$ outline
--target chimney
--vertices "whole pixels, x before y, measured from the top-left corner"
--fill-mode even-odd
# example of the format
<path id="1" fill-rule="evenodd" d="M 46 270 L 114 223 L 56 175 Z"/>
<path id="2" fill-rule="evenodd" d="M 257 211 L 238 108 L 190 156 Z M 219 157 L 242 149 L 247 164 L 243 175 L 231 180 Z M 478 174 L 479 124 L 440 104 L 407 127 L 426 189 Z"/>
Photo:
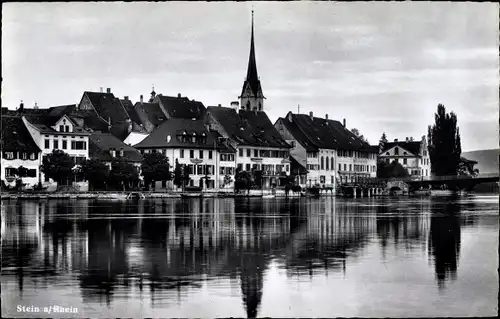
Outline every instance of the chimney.
<path id="1" fill-rule="evenodd" d="M 100 87 L 100 93 L 103 93 L 103 87 Z"/>
<path id="2" fill-rule="evenodd" d="M 111 93 L 111 89 L 109 88 L 107 88 L 106 92 L 109 93 Z"/>
<path id="3" fill-rule="evenodd" d="M 124 100 L 128 101 L 129 99 L 129 97 L 128 96 L 124 96 Z"/>
<path id="4" fill-rule="evenodd" d="M 123 157 L 124 155 L 124 149 L 122 148 L 120 148 L 120 157 Z"/>
<path id="5" fill-rule="evenodd" d="M 21 101 L 18 111 L 21 113 L 24 111 L 24 104 L 22 100 Z"/>
<path id="6" fill-rule="evenodd" d="M 142 105 L 143 101 L 143 95 L 140 95 L 140 102 Z"/>
<path id="7" fill-rule="evenodd" d="M 181 98 L 181 93 L 178 93 L 177 97 L 180 98 Z"/>
<path id="8" fill-rule="evenodd" d="M 37 101 L 36 103 L 35 101 L 34 108 L 34 109 L 38 109 Z"/>
<path id="9" fill-rule="evenodd" d="M 346 127 L 346 120 L 344 117 L 343 122 L 343 126 Z"/>
<path id="10" fill-rule="evenodd" d="M 325 114 L 325 119 L 328 120 L 328 114 Z"/>
<path id="11" fill-rule="evenodd" d="M 218 107 L 221 107 L 221 104 L 218 104 Z"/>
<path id="12" fill-rule="evenodd" d="M 311 112 L 313 111 L 309 112 L 309 117 L 310 115 L 311 120 L 313 120 L 313 112 Z"/>
<path id="13" fill-rule="evenodd" d="M 394 142 L 398 142 L 398 139 L 394 139 Z"/>
<path id="14" fill-rule="evenodd" d="M 410 138 L 406 137 L 406 142 L 409 142 L 409 139 Z"/>

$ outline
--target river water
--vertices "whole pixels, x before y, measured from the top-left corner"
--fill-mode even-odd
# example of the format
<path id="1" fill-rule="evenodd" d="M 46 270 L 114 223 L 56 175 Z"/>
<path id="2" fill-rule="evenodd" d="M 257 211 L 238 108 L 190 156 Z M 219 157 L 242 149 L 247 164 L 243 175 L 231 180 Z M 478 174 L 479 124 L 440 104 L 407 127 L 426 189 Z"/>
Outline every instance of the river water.
<path id="1" fill-rule="evenodd" d="M 498 288 L 499 195 L 480 195 L 463 198 L 293 199 L 207 199 L 140 201 L 134 203 L 75 200 L 2 202 L 2 268 L 1 279 L 2 317 L 192 317 L 203 318 L 226 317 L 366 317 L 497 316 Z"/>

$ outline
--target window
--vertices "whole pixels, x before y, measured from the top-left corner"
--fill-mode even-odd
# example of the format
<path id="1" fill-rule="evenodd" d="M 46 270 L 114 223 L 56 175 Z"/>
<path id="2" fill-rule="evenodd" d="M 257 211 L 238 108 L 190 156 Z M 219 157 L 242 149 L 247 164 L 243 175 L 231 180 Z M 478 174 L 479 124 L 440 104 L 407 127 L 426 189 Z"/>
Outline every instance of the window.
<path id="1" fill-rule="evenodd" d="M 213 151 L 209 151 L 208 154 L 208 158 L 211 159 L 213 158 Z"/>
<path id="2" fill-rule="evenodd" d="M 403 164 L 407 164 L 407 160 L 405 157 L 403 160 Z"/>
<path id="3" fill-rule="evenodd" d="M 330 158 L 326 157 L 326 161 L 325 162 L 326 166 L 326 170 L 329 170 L 329 159 Z"/>
<path id="4" fill-rule="evenodd" d="M 258 157 L 259 155 L 258 154 L 258 150 L 256 149 L 254 149 L 254 157 Z"/>
<path id="5" fill-rule="evenodd" d="M 246 156 L 249 157 L 251 156 L 251 150 L 250 149 L 246 149 Z"/>
<path id="6" fill-rule="evenodd" d="M 59 128 L 59 132 L 64 132 L 64 125 L 60 125 Z"/>
<path id="7" fill-rule="evenodd" d="M 190 164 L 188 166 L 188 170 L 189 174 L 194 174 L 194 165 Z"/>
<path id="8" fill-rule="evenodd" d="M 44 145 L 45 149 L 49 149 L 50 147 L 50 141 L 49 139 L 45 139 L 44 141 Z"/>
<path id="9" fill-rule="evenodd" d="M 243 169 L 243 164 L 237 164 L 237 167 L 239 171 L 242 171 Z"/>
<path id="10" fill-rule="evenodd" d="M 182 148 L 180 151 L 180 158 L 184 158 L 184 151 Z"/>
<path id="11" fill-rule="evenodd" d="M 330 166 L 333 171 L 334 169 L 334 159 L 332 156 L 331 161 L 331 166 Z"/>
<path id="12" fill-rule="evenodd" d="M 14 153 L 12 152 L 6 152 L 5 154 L 5 158 L 8 159 L 14 159 Z"/>
<path id="13" fill-rule="evenodd" d="M 407 152 L 403 152 L 403 155 L 407 155 Z"/>
<path id="14" fill-rule="evenodd" d="M 344 164 L 344 171 L 347 171 L 347 164 Z"/>
<path id="15" fill-rule="evenodd" d="M 289 170 L 289 165 L 285 165 L 285 171 L 288 172 Z"/>
<path id="16" fill-rule="evenodd" d="M 200 150 L 199 153 L 199 158 L 202 159 L 204 158 L 204 154 L 203 150 Z"/>
<path id="17" fill-rule="evenodd" d="M 250 166 L 251 168 L 250 164 L 246 164 L 246 168 L 245 166 L 246 170 L 246 171 L 250 171 Z"/>
<path id="18" fill-rule="evenodd" d="M 349 171 L 352 171 L 352 164 L 349 164 Z"/>
<path id="19" fill-rule="evenodd" d="M 15 168 L 5 168 L 5 173 L 6 177 L 14 177 L 16 172 L 15 173 Z"/>
<path id="20" fill-rule="evenodd" d="M 399 148 L 397 147 L 395 147 L 394 152 L 395 155 L 399 155 Z"/>
<path id="21" fill-rule="evenodd" d="M 27 154 L 28 153 L 24 152 L 22 154 L 22 159 L 25 160 L 27 159 Z"/>
<path id="22" fill-rule="evenodd" d="M 338 170 L 341 171 L 342 170 L 341 165 L 342 164 L 338 164 Z"/>
<path id="23" fill-rule="evenodd" d="M 390 163 L 390 159 L 388 157 L 386 160 L 386 163 L 390 164 L 388 163 Z"/>
<path id="24" fill-rule="evenodd" d="M 86 142 L 84 141 L 72 141 L 71 144 L 71 149 L 76 150 L 86 150 Z"/>
<path id="25" fill-rule="evenodd" d="M 36 155 L 35 153 L 31 153 L 30 156 L 30 160 L 35 160 L 36 158 L 35 154 Z"/>
<path id="26" fill-rule="evenodd" d="M 324 158 L 322 155 L 321 159 L 320 164 L 321 162 L 320 166 L 321 164 L 321 170 L 325 169 L 324 168 Z"/>
<path id="27" fill-rule="evenodd" d="M 55 149 L 59 149 L 59 147 L 58 140 L 53 140 L 53 148 Z"/>
<path id="28" fill-rule="evenodd" d="M 67 142 L 68 141 L 64 140 L 62 142 L 62 149 L 67 149 Z"/>
<path id="29" fill-rule="evenodd" d="M 194 158 L 194 150 L 190 150 L 190 158 Z"/>
<path id="30" fill-rule="evenodd" d="M 65 128 L 65 132 L 70 132 L 70 127 L 66 125 Z"/>

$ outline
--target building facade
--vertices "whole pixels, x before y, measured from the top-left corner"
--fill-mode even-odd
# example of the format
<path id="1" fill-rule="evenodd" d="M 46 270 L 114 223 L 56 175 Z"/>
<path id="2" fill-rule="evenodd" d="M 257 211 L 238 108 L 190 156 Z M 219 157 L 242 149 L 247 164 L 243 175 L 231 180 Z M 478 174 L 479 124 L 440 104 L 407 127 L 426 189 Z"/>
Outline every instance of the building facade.
<path id="1" fill-rule="evenodd" d="M 308 115 L 289 112 L 284 118 L 280 118 L 275 122 L 275 127 L 282 136 L 292 147 L 290 151 L 291 157 L 307 170 L 307 174 L 298 178 L 297 182 L 302 186 L 317 186 L 335 189 L 338 183 L 353 183 L 365 178 L 376 177 L 376 165 L 377 151 L 356 136 L 345 127 L 345 119 L 343 123 L 328 119 L 328 114 L 323 118 L 314 117 L 312 112 Z"/>
<path id="2" fill-rule="evenodd" d="M 20 178 L 25 188 L 31 188 L 35 185 L 40 182 L 40 165 L 41 151 L 29 132 L 20 116 L 11 116 L 2 114 L 1 121 L 1 129 L 2 133 L 0 138 L 1 142 L 1 179 L 7 186 L 12 187 L 16 185 L 16 181 Z M 23 173 L 20 173 L 19 168 L 23 167 L 27 170 Z"/>
<path id="3" fill-rule="evenodd" d="M 81 127 L 66 114 L 59 118 L 50 116 L 47 112 L 38 112 L 37 114 L 29 113 L 22 117 L 24 123 L 35 143 L 41 150 L 41 156 L 43 162 L 43 157 L 49 155 L 54 150 L 59 150 L 63 151 L 73 158 L 75 163 L 75 169 L 84 160 L 89 158 L 89 139 L 90 133 Z M 50 187 L 57 185 L 54 181 L 41 173 L 41 181 Z M 76 181 L 76 186 L 81 190 L 86 190 L 89 184 L 84 181 Z"/>
<path id="4" fill-rule="evenodd" d="M 143 155 L 152 152 L 159 152 L 165 155 L 168 159 L 173 173 L 177 162 L 189 171 L 190 179 L 188 185 L 200 187 L 204 189 L 217 189 L 232 186 L 224 183 L 225 174 L 234 177 L 236 165 L 235 162 L 235 151 L 225 140 L 221 135 L 214 131 L 210 130 L 203 120 L 175 119 L 170 119 L 162 124 L 156 129 L 146 138 L 135 146 Z M 168 183 L 164 181 L 155 188 L 166 188 L 173 187 L 172 182 Z"/>
<path id="5" fill-rule="evenodd" d="M 408 138 L 403 141 L 396 139 L 392 142 L 381 143 L 378 156 L 380 160 L 390 163 L 394 161 L 401 164 L 407 171 L 411 178 L 417 178 L 431 176 L 431 166 L 427 143 L 426 137 L 422 136 L 420 141 L 414 141 Z"/>

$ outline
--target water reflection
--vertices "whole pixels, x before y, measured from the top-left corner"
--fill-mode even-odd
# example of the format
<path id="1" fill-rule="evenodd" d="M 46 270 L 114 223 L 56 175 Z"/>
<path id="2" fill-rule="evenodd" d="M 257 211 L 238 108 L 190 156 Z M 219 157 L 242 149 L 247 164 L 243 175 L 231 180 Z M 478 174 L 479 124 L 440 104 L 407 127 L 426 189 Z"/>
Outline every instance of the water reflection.
<path id="1" fill-rule="evenodd" d="M 331 199 L 310 200 L 296 198 L 291 200 L 231 199 L 205 199 L 148 201 L 132 203 L 85 201 L 19 202 L 2 206 L 2 281 L 12 277 L 16 279 L 17 285 L 14 294 L 22 294 L 27 284 L 49 291 L 54 283 L 71 285 L 73 279 L 77 284 L 84 304 L 96 303 L 109 307 L 117 300 L 128 300 L 132 302 L 148 298 L 152 308 L 164 308 L 174 304 L 182 304 L 190 296 L 206 287 L 214 287 L 224 280 L 230 287 L 225 291 L 229 294 L 239 294 L 247 318 L 258 317 L 266 280 L 266 273 L 273 261 L 291 277 L 312 279 L 332 273 L 345 274 L 347 267 L 373 257 L 373 246 L 380 247 L 382 261 L 392 257 L 395 251 L 410 255 L 426 249 L 432 262 L 438 287 L 443 291 L 446 281 L 456 279 L 461 247 L 461 227 L 475 227 L 478 217 L 474 201 L 466 202 L 424 199 L 396 202 L 388 200 L 365 199 L 361 201 L 346 201 Z"/>

